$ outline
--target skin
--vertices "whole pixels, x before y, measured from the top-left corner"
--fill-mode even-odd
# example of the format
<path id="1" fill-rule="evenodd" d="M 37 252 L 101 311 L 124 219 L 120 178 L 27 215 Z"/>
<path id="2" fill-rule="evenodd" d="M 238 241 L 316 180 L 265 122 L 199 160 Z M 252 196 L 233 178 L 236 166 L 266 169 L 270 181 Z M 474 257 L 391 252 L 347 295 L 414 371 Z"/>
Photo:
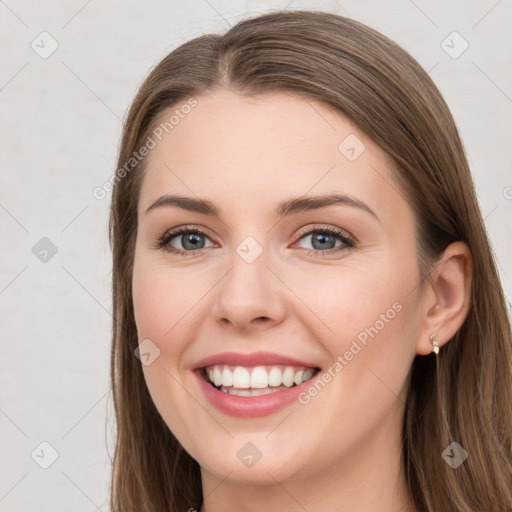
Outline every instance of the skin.
<path id="1" fill-rule="evenodd" d="M 460 328 L 468 310 L 471 267 L 469 251 L 461 241 L 451 245 L 432 272 L 432 282 L 421 282 L 414 236 L 414 213 L 394 180 L 391 161 L 385 153 L 345 117 L 323 103 L 280 92 L 248 98 L 224 89 L 196 98 L 199 104 L 150 152 L 140 195 L 133 281 L 134 308 L 139 341 L 149 338 L 160 349 L 160 356 L 143 369 L 150 394 L 164 420 L 185 449 L 200 463 L 205 500 L 202 510 L 280 511 L 291 510 L 358 512 L 415 511 L 400 463 L 402 422 L 410 368 L 415 356 L 431 353 L 430 334 L 437 333 L 441 347 Z M 230 417 L 214 408 L 204 397 L 190 369 L 200 359 L 224 351 L 246 352 L 270 351 L 304 360 L 327 371 L 350 347 L 355 338 L 397 303 L 402 307 L 306 406 L 297 402 L 274 414 L 251 419 Z M 348 195 L 368 205 L 379 218 L 350 205 L 334 205 L 277 219 L 274 214 L 275 205 L 290 198 L 335 193 Z M 169 230 L 184 225 L 202 228 L 208 236 L 199 238 L 206 245 L 195 254 L 175 255 L 153 245 Z M 220 219 L 170 206 L 145 210 L 161 196 L 169 193 L 209 200 L 219 208 Z M 338 227 L 357 240 L 354 248 L 346 248 L 339 239 L 329 254 L 314 254 L 313 235 L 316 227 Z M 337 147 L 351 133 L 364 142 L 365 150 L 352 162 Z M 248 235 L 255 239 L 264 252 L 249 264 L 235 250 Z M 263 454 L 260 460 L 248 469 L 236 454 L 249 441 Z M 181 235 L 172 239 L 173 247 L 184 250 Z"/>

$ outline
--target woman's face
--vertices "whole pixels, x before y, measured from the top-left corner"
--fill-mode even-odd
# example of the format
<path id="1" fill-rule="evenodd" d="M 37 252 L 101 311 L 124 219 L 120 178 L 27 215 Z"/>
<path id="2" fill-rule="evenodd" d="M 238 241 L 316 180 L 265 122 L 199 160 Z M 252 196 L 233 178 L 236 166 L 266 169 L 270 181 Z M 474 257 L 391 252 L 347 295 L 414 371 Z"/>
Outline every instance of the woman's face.
<path id="1" fill-rule="evenodd" d="M 194 108 L 173 108 L 163 123 L 177 110 L 182 113 L 153 139 L 157 146 L 150 150 L 140 196 L 133 282 L 134 309 L 145 378 L 154 403 L 171 431 L 207 474 L 248 482 L 278 482 L 321 474 L 343 464 L 374 464 L 384 445 L 398 454 L 409 370 L 423 332 L 421 310 L 424 299 L 417 262 L 413 213 L 392 176 L 390 160 L 385 153 L 344 117 L 322 103 L 283 93 L 247 98 L 222 90 L 198 98 Z"/>

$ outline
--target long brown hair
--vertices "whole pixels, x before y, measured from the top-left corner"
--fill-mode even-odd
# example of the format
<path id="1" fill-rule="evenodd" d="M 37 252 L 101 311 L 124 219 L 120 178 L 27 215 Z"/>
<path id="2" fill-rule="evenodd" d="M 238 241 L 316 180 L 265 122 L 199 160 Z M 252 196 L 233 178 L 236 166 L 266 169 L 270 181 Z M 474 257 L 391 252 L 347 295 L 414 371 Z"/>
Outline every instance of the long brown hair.
<path id="1" fill-rule="evenodd" d="M 206 35 L 193 39 L 174 50 L 155 67 L 140 88 L 127 116 L 120 148 L 117 173 L 112 198 L 110 222 L 110 241 L 113 253 L 113 330 L 111 360 L 111 379 L 117 429 L 111 481 L 111 508 L 112 512 L 181 511 L 201 507 L 202 497 L 199 464 L 186 453 L 160 416 L 148 392 L 139 360 L 133 355 L 138 343 L 133 307 L 131 282 L 137 226 L 137 206 L 145 160 L 127 170 L 126 163 L 145 142 L 158 119 L 172 107 L 216 88 L 226 87 L 246 96 L 281 90 L 325 102 L 339 110 L 391 156 L 402 190 L 416 215 L 419 262 L 424 279 L 447 245 L 460 239 L 470 247 L 473 264 L 470 310 L 462 326 L 438 356 L 417 356 L 413 363 L 403 426 L 403 463 L 411 494 L 418 511 L 443 512 L 503 512 L 512 510 L 512 339 L 506 304 L 475 192 L 466 156 L 456 125 L 442 96 L 426 72 L 406 51 L 384 36 L 354 20 L 322 12 L 294 11 L 273 13 L 241 21 L 223 35 Z M 457 442 L 470 454 L 466 461 L 453 470 L 440 455 L 453 442 Z"/>

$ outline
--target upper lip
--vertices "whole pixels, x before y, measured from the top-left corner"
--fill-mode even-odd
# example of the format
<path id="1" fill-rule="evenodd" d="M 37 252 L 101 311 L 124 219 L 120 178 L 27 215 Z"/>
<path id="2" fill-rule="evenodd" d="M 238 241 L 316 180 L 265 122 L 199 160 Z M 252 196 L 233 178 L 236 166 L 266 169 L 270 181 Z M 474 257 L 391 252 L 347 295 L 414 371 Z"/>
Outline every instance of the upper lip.
<path id="1" fill-rule="evenodd" d="M 199 361 L 193 365 L 192 370 L 196 370 L 202 368 L 219 364 L 223 364 L 235 366 L 243 366 L 247 367 L 273 365 L 280 365 L 295 366 L 317 368 L 314 364 L 309 363 L 285 356 L 280 354 L 260 351 L 261 352 L 246 353 L 224 352 L 213 355 Z"/>

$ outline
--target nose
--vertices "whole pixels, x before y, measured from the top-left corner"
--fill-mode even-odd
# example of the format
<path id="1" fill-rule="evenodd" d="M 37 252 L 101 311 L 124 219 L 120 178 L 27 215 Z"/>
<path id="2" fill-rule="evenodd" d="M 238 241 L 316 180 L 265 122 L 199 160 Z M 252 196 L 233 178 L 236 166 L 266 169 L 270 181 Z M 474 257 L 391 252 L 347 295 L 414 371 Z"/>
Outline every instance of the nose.
<path id="1" fill-rule="evenodd" d="M 235 254 L 231 270 L 225 275 L 216 288 L 216 298 L 213 313 L 216 321 L 226 327 L 239 331 L 247 332 L 253 330 L 262 330 L 273 327 L 281 323 L 285 317 L 286 309 L 283 293 L 283 285 L 268 268 L 266 258 L 262 255 L 252 263 L 248 263 Z"/>

